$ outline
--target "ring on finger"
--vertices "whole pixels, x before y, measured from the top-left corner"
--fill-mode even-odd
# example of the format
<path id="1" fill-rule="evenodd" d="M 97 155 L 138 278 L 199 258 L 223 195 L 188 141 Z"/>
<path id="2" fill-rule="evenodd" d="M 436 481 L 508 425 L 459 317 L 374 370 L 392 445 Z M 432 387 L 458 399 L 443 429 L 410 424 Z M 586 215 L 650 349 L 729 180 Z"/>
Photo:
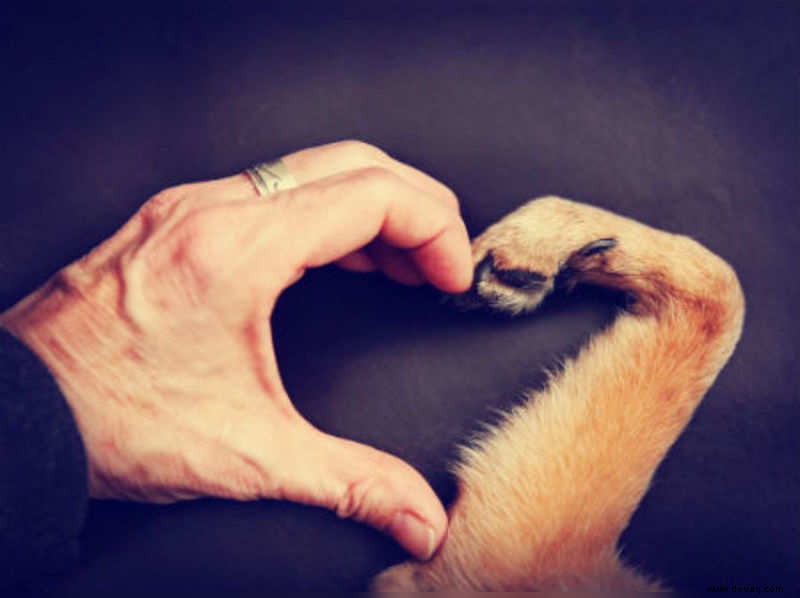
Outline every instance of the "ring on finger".
<path id="1" fill-rule="evenodd" d="M 245 172 L 255 187 L 259 196 L 267 196 L 278 192 L 282 190 L 289 189 L 297 186 L 296 181 L 287 167 L 281 159 L 269 162 L 263 162 L 249 168 L 247 168 Z"/>

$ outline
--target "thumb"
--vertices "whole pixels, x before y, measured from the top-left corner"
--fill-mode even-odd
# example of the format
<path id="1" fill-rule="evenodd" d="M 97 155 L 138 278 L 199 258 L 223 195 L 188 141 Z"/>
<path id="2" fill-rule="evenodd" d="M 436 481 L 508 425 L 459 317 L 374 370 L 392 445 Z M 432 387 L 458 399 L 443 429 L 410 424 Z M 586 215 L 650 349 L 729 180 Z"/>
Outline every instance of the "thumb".
<path id="1" fill-rule="evenodd" d="M 443 540 L 447 527 L 447 517 L 441 502 L 423 477 L 409 465 L 397 457 L 362 444 L 336 437 L 314 430 L 314 436 L 302 452 L 309 462 L 300 464 L 296 470 L 307 473 L 300 482 L 300 486 L 285 489 L 287 499 L 328 508 L 335 511 L 340 517 L 352 518 L 387 533 L 418 559 L 428 560 Z"/>

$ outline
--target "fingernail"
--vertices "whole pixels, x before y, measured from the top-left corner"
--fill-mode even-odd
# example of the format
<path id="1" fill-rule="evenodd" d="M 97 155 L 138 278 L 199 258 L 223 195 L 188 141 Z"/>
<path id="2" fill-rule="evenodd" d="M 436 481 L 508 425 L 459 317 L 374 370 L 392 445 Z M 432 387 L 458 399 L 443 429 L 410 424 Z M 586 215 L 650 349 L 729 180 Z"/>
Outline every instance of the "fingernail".
<path id="1" fill-rule="evenodd" d="M 398 512 L 394 517 L 389 527 L 389 533 L 402 545 L 417 558 L 421 560 L 429 560 L 436 549 L 435 534 L 433 528 L 413 514 L 408 512 Z"/>

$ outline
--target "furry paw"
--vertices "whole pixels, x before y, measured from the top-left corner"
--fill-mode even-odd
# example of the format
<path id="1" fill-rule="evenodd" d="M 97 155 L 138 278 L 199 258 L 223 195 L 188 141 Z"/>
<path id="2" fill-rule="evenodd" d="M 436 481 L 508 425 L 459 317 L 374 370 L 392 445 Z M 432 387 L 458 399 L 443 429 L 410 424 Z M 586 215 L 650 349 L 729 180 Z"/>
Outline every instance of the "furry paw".
<path id="1" fill-rule="evenodd" d="M 654 470 L 731 353 L 741 330 L 744 302 L 738 280 L 728 264 L 691 239 L 661 231 L 602 209 L 554 197 L 546 197 L 528 203 L 489 228 L 472 242 L 476 276 L 471 291 L 454 298 L 462 308 L 486 308 L 512 315 L 534 310 L 556 286 L 591 283 L 622 291 L 628 299 L 627 311 L 554 376 L 545 390 L 527 394 L 531 399 L 514 410 L 484 437 L 464 448 L 457 469 L 460 493 L 450 508 L 447 539 L 429 562 L 406 562 L 386 570 L 373 580 L 372 590 L 400 592 L 458 589 L 505 591 L 539 590 L 654 591 L 661 587 L 623 564 L 616 545 Z"/>
<path id="2" fill-rule="evenodd" d="M 617 241 L 609 227 L 604 227 L 605 211 L 555 197 L 546 197 L 529 202 L 488 229 L 473 242 L 473 253 L 476 265 L 473 285 L 469 292 L 454 296 L 454 304 L 463 309 L 486 308 L 511 315 L 516 315 L 534 310 L 553 289 L 561 285 L 569 287 L 580 281 L 583 275 L 593 270 L 602 270 L 608 266 L 607 253 L 617 247 Z"/>

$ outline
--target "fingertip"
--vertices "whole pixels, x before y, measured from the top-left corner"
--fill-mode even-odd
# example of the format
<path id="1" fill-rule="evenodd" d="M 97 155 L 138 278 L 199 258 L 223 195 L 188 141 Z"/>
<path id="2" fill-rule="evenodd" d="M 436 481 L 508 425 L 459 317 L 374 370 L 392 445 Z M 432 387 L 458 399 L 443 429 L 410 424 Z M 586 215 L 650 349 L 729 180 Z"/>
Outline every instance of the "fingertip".
<path id="1" fill-rule="evenodd" d="M 454 275 L 454 287 L 449 291 L 459 293 L 469 291 L 473 283 L 474 271 L 475 266 L 473 258 L 471 241 L 465 224 L 463 220 L 459 219 L 458 235 L 461 240 L 460 244 L 461 250 Z"/>
<path id="2" fill-rule="evenodd" d="M 416 558 L 423 561 L 429 560 L 435 552 L 440 542 L 433 527 L 412 512 L 402 511 L 395 514 L 387 531 L 410 553 Z"/>
<path id="3" fill-rule="evenodd" d="M 471 287 L 473 282 L 474 270 L 471 256 L 467 261 L 463 262 L 466 265 L 461 265 L 453 270 L 451 279 L 452 285 L 448 288 L 441 289 L 449 293 L 462 293 L 468 291 Z"/>
<path id="4" fill-rule="evenodd" d="M 453 293 L 460 293 L 468 290 L 472 284 L 473 272 L 472 254 L 466 230 L 461 222 L 458 226 L 448 228 L 433 241 L 413 251 L 414 260 L 419 269 L 432 284 L 444 292 Z"/>
<path id="5" fill-rule="evenodd" d="M 412 554 L 417 558 L 424 561 L 430 559 L 437 551 L 445 539 L 448 528 L 448 516 L 442 504 L 431 488 L 425 483 L 425 489 L 420 488 L 416 495 L 415 504 L 399 511 L 393 518 L 390 530 L 391 535 Z M 428 496 L 424 500 L 420 497 Z"/>

